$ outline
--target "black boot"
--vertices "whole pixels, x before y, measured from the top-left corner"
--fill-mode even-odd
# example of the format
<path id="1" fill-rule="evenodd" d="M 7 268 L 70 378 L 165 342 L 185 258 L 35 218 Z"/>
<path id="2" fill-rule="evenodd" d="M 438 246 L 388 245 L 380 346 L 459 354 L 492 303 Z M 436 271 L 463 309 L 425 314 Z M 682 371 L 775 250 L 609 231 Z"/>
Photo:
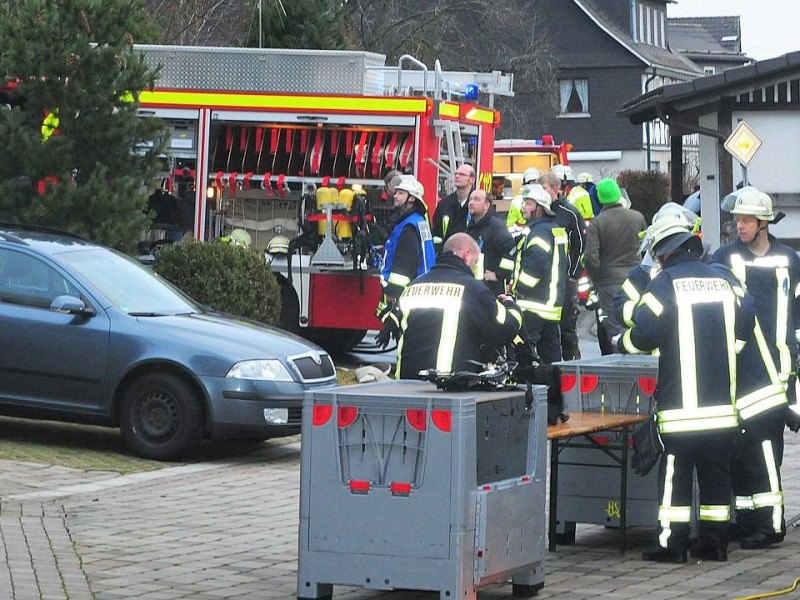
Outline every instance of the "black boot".
<path id="1" fill-rule="evenodd" d="M 642 553 L 642 560 L 656 562 L 666 562 L 670 563 L 683 564 L 687 562 L 687 553 L 685 549 L 677 548 L 664 548 L 660 546 L 654 546 L 656 547 L 646 548 Z"/>
<path id="2" fill-rule="evenodd" d="M 771 544 L 771 543 L 767 535 L 761 532 L 754 532 L 740 538 L 740 547 L 745 550 L 762 549 L 768 548 Z"/>
<path id="3" fill-rule="evenodd" d="M 698 542 L 689 549 L 689 553 L 691 557 L 699 560 L 723 562 L 727 561 L 727 550 L 725 547 L 708 545 Z"/>

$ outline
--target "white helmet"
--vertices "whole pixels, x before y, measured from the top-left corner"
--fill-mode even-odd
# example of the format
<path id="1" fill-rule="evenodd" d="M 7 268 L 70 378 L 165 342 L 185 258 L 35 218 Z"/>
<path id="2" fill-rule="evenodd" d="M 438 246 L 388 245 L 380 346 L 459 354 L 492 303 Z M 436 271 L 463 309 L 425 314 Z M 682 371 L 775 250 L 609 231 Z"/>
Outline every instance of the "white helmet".
<path id="1" fill-rule="evenodd" d="M 525 184 L 536 182 L 536 181 L 540 176 L 539 170 L 535 167 L 529 167 L 524 171 L 522 179 L 522 183 Z"/>
<path id="2" fill-rule="evenodd" d="M 574 178 L 571 167 L 567 165 L 558 164 L 551 167 L 550 172 L 557 177 L 562 181 L 574 181 Z"/>
<path id="3" fill-rule="evenodd" d="M 648 228 L 646 236 L 649 240 L 649 251 L 655 257 L 659 257 L 678 248 L 691 239 L 695 239 L 702 250 L 702 243 L 698 237 L 692 233 L 693 223 L 682 213 L 669 214 L 654 218 L 652 225 Z"/>
<path id="4" fill-rule="evenodd" d="M 696 230 L 700 217 L 695 213 L 681 205 L 674 202 L 667 202 L 660 207 L 653 217 L 652 224 L 655 224 L 656 222 L 668 217 L 679 218 L 681 214 L 691 225 L 691 231 L 694 232 Z M 640 254 L 646 251 L 650 244 L 650 228 L 648 228 L 643 237 L 639 250 Z"/>
<path id="5" fill-rule="evenodd" d="M 551 208 L 552 199 L 549 193 L 548 194 L 540 184 L 529 184 L 523 194 L 523 200 L 532 200 L 544 208 L 546 213 L 550 215 L 555 215 Z"/>
<path id="6" fill-rule="evenodd" d="M 406 191 L 411 196 L 421 201 L 423 200 L 424 192 L 424 187 L 413 175 L 403 175 L 400 182 L 394 186 L 395 191 L 399 190 Z"/>
<path id="7" fill-rule="evenodd" d="M 588 172 L 582 172 L 577 175 L 576 182 L 580 184 L 593 183 L 593 176 Z"/>
<path id="8" fill-rule="evenodd" d="M 775 217 L 773 210 L 772 200 L 769 195 L 751 186 L 746 186 L 725 196 L 722 201 L 721 207 L 732 214 L 749 215 L 755 216 L 757 219 L 765 221 L 773 221 Z"/>

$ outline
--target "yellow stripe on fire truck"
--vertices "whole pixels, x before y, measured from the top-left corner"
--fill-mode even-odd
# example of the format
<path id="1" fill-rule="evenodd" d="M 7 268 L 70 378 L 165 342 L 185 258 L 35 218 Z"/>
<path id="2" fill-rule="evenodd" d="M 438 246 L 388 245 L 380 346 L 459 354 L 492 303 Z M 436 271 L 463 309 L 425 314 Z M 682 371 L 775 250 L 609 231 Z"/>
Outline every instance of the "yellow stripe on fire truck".
<path id="1" fill-rule="evenodd" d="M 426 112 L 428 100 L 424 98 L 393 98 L 310 95 L 260 94 L 247 94 L 205 91 L 156 90 L 140 92 L 140 101 L 141 105 L 154 105 L 178 107 L 231 108 L 262 108 L 276 110 L 284 109 L 291 110 L 328 110 L 332 111 L 362 113 L 371 111 L 392 113 L 419 114 Z"/>

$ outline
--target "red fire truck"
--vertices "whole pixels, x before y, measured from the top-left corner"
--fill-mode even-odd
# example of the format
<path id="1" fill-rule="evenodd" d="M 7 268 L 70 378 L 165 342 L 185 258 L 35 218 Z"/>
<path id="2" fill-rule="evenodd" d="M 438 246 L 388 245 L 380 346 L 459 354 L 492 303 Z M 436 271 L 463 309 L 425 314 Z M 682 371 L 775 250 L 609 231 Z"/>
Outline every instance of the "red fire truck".
<path id="1" fill-rule="evenodd" d="M 237 229 L 246 231 L 256 248 L 265 250 L 282 286 L 282 325 L 338 351 L 356 345 L 367 330 L 381 327 L 373 312 L 380 296 L 375 241 L 392 201 L 382 196 L 385 175 L 392 170 L 414 174 L 423 185 L 431 216 L 438 197 L 452 189 L 452 173 L 459 164 L 472 164 L 484 189 L 491 186 L 494 135 L 500 114 L 492 108 L 496 95 L 513 95 L 513 77 L 499 73 L 443 72 L 437 62 L 431 70 L 411 56 L 403 56 L 397 66 L 385 65 L 385 56 L 367 52 L 139 46 L 152 66 L 162 65 L 156 90 L 141 93 L 141 115 L 161 117 L 170 129 L 164 189 L 185 204 L 180 228 L 170 234 L 176 238 L 188 231 L 197 239 L 206 240 L 224 236 Z"/>

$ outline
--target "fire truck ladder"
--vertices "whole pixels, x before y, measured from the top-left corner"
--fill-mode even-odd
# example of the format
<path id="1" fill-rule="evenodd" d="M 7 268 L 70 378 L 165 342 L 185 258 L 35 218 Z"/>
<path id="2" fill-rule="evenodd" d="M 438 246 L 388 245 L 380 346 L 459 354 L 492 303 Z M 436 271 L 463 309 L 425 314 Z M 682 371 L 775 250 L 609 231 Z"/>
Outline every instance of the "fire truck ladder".
<path id="1" fill-rule="evenodd" d="M 444 100 L 451 101 L 454 97 L 465 98 L 471 90 L 489 94 L 489 108 L 494 108 L 495 95 L 513 97 L 513 74 L 506 75 L 498 71 L 487 73 L 456 71 L 444 72 L 438 59 L 435 61 L 433 74 L 426 65 L 411 55 L 406 54 L 400 57 L 397 66 L 384 68 L 397 71 L 397 85 L 388 87 L 387 94 L 431 96 L 435 100 Z M 450 120 L 436 119 L 434 125 L 438 137 L 444 137 L 446 154 L 437 161 L 429 159 L 452 185 L 452 174 L 458 166 L 465 163 L 459 123 Z M 403 69 L 404 62 L 414 63 L 420 69 Z"/>

